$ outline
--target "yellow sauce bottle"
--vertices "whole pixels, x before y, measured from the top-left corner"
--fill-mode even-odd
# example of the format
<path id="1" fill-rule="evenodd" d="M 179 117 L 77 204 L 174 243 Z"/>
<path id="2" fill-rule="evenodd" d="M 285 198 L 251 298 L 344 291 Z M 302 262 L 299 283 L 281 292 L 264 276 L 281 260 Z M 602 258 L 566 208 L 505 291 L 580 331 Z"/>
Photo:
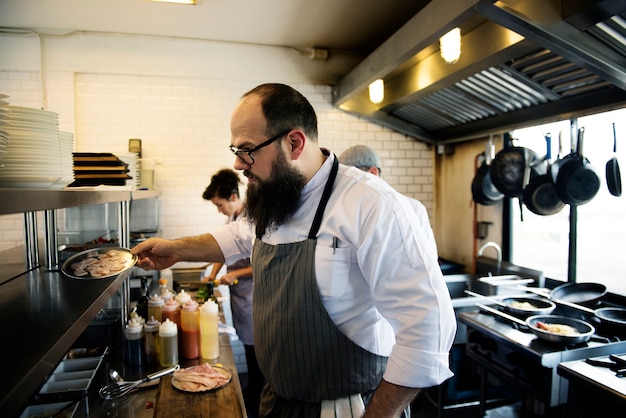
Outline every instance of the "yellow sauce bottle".
<path id="1" fill-rule="evenodd" d="M 219 355 L 219 342 L 218 319 L 218 304 L 210 300 L 209 300 L 202 305 L 200 317 L 201 355 L 202 359 L 216 359 Z"/>

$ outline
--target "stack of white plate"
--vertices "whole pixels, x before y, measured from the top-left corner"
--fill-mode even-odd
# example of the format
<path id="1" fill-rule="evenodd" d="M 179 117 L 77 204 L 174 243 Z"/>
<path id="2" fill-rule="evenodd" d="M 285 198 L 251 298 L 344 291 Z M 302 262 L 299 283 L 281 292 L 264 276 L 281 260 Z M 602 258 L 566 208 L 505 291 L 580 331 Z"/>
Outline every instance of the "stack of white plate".
<path id="1" fill-rule="evenodd" d="M 58 134 L 58 113 L 32 108 L 8 105 L 9 115 L 7 129 L 10 138 L 5 154 L 0 162 L 4 166 L 0 174 L 0 187 L 47 188 L 53 187 L 62 177 L 62 168 L 61 155 Z"/>
<path id="2" fill-rule="evenodd" d="M 74 181 L 73 158 L 74 138 L 74 134 L 69 132 L 59 131 L 58 136 L 60 145 L 61 159 L 61 179 L 55 184 L 61 187 L 65 187 Z"/>
<path id="3" fill-rule="evenodd" d="M 9 134 L 7 130 L 8 120 L 9 116 L 9 112 L 8 107 L 9 103 L 7 100 L 9 96 L 8 94 L 0 93 L 0 159 L 1 161 L 6 152 L 6 148 L 8 144 L 9 138 Z"/>

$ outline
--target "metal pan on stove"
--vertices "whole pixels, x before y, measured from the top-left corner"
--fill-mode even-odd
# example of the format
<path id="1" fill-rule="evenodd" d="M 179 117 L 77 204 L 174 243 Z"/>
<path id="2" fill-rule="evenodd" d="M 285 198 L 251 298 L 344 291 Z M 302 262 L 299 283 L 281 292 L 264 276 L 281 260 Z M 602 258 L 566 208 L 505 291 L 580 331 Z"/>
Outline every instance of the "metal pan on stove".
<path id="1" fill-rule="evenodd" d="M 596 303 L 606 295 L 607 289 L 605 285 L 598 283 L 575 283 L 572 282 L 559 285 L 547 294 L 545 291 L 530 287 L 519 287 L 519 288 L 543 297 L 546 297 L 557 303 L 592 304 Z"/>
<path id="2" fill-rule="evenodd" d="M 507 311 L 515 315 L 526 317 L 534 315 L 547 315 L 553 312 L 556 307 L 556 304 L 544 298 L 536 297 L 508 297 L 500 300 L 500 305 Z"/>
<path id="3" fill-rule="evenodd" d="M 137 256 L 132 254 L 129 249 L 125 248 L 107 246 L 105 247 L 95 248 L 80 252 L 67 259 L 63 264 L 61 269 L 64 275 L 76 279 L 103 279 L 112 277 L 130 269 L 134 266 L 137 260 Z"/>
<path id="4" fill-rule="evenodd" d="M 573 303 L 586 303 L 591 304 L 596 302 L 606 295 L 607 289 L 605 285 L 598 283 L 565 283 L 554 288 L 550 294 L 550 299 L 554 301 L 563 301 Z"/>
<path id="5" fill-rule="evenodd" d="M 616 307 L 606 307 L 597 309 L 593 309 L 579 304 L 560 299 L 552 299 L 555 303 L 575 309 L 595 316 L 600 322 L 611 325 L 626 326 L 626 308 Z M 595 285 L 592 282 L 591 285 Z"/>
<path id="6" fill-rule="evenodd" d="M 555 315 L 537 315 L 527 318 L 526 323 L 532 332 L 538 337 L 548 341 L 570 345 L 589 341 L 595 332 L 595 328 L 590 324 L 584 321 L 573 318 Z M 576 332 L 575 334 L 564 334 L 550 331 L 543 328 L 538 324 L 551 325 L 563 325 L 574 328 Z"/>
<path id="7" fill-rule="evenodd" d="M 480 297 L 498 305 L 505 311 L 517 316 L 525 318 L 532 315 L 546 315 L 551 313 L 556 307 L 555 303 L 545 298 L 539 297 L 508 297 L 500 300 L 492 298 L 467 290 L 464 292 L 474 297 Z"/>
<path id="8" fill-rule="evenodd" d="M 482 304 L 476 304 L 477 307 L 509 321 L 528 328 L 538 338 L 546 341 L 568 345 L 578 344 L 584 342 L 589 341 L 595 332 L 595 329 L 592 325 L 580 320 L 556 315 L 536 315 L 529 317 L 524 321 L 518 318 Z M 538 323 L 566 325 L 574 328 L 576 331 L 576 335 L 564 335 L 559 333 L 551 332 L 541 328 Z"/>
<path id="9" fill-rule="evenodd" d="M 626 308 L 620 308 L 607 307 L 603 308 L 595 309 L 594 313 L 600 320 L 602 322 L 608 323 L 613 325 L 626 326 Z"/>

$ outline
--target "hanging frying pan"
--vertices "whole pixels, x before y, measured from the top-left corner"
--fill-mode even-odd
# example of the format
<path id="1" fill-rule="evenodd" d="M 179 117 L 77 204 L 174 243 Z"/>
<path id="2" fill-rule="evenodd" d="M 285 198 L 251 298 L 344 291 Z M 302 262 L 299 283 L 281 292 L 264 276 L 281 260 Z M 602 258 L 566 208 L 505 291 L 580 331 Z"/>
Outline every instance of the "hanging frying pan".
<path id="1" fill-rule="evenodd" d="M 531 212 L 543 216 L 556 214 L 566 205 L 557 194 L 555 186 L 549 173 L 550 169 L 551 147 L 551 133 L 545 135 L 547 150 L 545 158 L 546 169 L 546 173 L 533 177 L 529 182 L 524 189 L 523 202 Z"/>
<path id="2" fill-rule="evenodd" d="M 583 146 L 584 128 L 579 128 L 578 134 L 576 151 L 573 151 L 559 162 L 556 172 L 556 178 L 553 178 L 557 193 L 562 201 L 568 204 L 577 205 L 582 205 L 587 203 L 593 199 L 599 190 L 600 186 L 600 180 L 598 175 L 594 168 L 590 163 L 583 155 Z"/>
<path id="3" fill-rule="evenodd" d="M 541 168 L 535 164 L 540 158 L 534 151 L 523 147 L 512 146 L 499 151 L 496 155 L 491 165 L 490 173 L 492 182 L 497 189 L 507 197 L 513 198 L 514 197 L 522 198 L 525 184 L 525 174 L 527 167 L 530 167 L 529 180 L 532 180 L 536 176 L 542 174 Z"/>
<path id="4" fill-rule="evenodd" d="M 492 205 L 503 199 L 504 195 L 494 186 L 491 180 L 490 170 L 490 166 L 493 156 L 493 143 L 491 137 L 487 144 L 484 156 L 485 157 L 483 162 L 477 171 L 471 185 L 473 200 L 477 203 L 483 205 Z"/>
<path id="5" fill-rule="evenodd" d="M 613 150 L 614 156 L 606 164 L 606 169 L 605 167 L 606 175 L 607 187 L 612 195 L 617 197 L 621 196 L 622 190 L 621 179 L 621 175 L 619 166 L 616 154 L 616 136 L 615 123 L 613 123 L 613 133 L 614 141 Z"/>

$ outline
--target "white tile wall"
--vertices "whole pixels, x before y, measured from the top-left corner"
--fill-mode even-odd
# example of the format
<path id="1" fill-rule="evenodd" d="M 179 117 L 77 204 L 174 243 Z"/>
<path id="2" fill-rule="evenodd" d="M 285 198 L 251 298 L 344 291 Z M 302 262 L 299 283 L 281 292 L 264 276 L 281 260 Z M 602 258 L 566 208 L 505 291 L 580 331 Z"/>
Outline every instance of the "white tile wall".
<path id="1" fill-rule="evenodd" d="M 325 85 L 311 84 L 311 66 L 335 64 L 297 61 L 291 51 L 275 48 L 163 39 L 82 34 L 74 37 L 45 37 L 43 45 L 39 37 L 0 37 L 0 92 L 9 93 L 11 104 L 49 110 L 59 113 L 59 129 L 75 133 L 75 152 L 128 152 L 128 138 L 142 138 L 144 164 L 155 168 L 155 187 L 161 191 L 158 222 L 164 236 L 171 238 L 201 233 L 222 224 L 225 220 L 210 202 L 203 201 L 201 195 L 214 172 L 223 167 L 232 167 L 233 157 L 228 150 L 230 113 L 242 94 L 261 82 L 282 80 L 301 91 L 312 103 L 318 114 L 320 145 L 329 148 L 338 155 L 349 146 L 361 143 L 376 149 L 382 159 L 383 177 L 400 192 L 421 200 L 433 216 L 433 152 L 424 145 L 405 136 L 336 109 L 331 104 L 331 88 Z M 23 243 L 22 214 L 0 216 L 0 252 Z M 242 344 L 235 339 L 233 347 L 239 373 L 246 372 L 245 353 Z M 62 229 L 71 228 L 72 220 L 58 222 Z M 38 213 L 40 231 L 44 223 Z M 230 307 L 224 307 L 228 317 Z"/>
<path id="2" fill-rule="evenodd" d="M 0 71 L 0 92 L 10 93 L 10 103 L 21 106 L 40 107 L 59 113 L 60 130 L 75 132 L 75 150 L 83 152 L 127 152 L 129 138 L 142 138 L 143 158 L 155 166 L 155 187 L 161 191 L 159 221 L 163 236 L 171 238 L 202 233 L 226 221 L 210 203 L 200 198 L 213 173 L 223 167 L 231 167 L 234 159 L 227 148 L 229 141 L 229 123 L 231 111 L 243 93 L 259 83 L 254 81 L 166 76 L 153 76 L 60 72 L 46 72 L 44 81 L 46 94 L 41 93 L 42 83 L 37 72 Z M 433 197 L 433 155 L 431 149 L 405 136 L 336 109 L 330 104 L 331 87 L 311 84 L 291 84 L 309 99 L 318 113 L 320 144 L 338 154 L 348 147 L 358 143 L 367 144 L 378 151 L 382 160 L 383 176 L 396 190 L 421 200 L 431 212 Z M 0 216 L 0 251 L 22 243 L 21 215 Z"/>

